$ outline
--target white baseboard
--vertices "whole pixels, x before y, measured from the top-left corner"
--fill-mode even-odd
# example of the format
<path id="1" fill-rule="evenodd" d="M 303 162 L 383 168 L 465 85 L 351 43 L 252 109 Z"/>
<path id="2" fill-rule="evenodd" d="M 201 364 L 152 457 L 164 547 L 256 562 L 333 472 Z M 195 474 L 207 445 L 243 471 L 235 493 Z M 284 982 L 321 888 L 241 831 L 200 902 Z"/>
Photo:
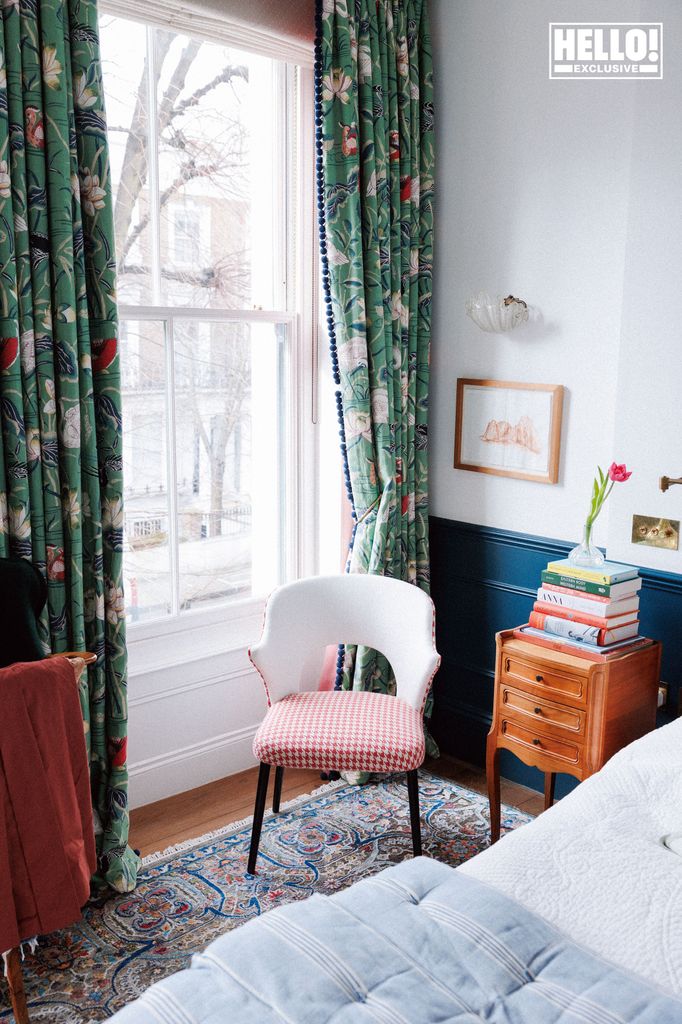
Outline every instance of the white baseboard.
<path id="1" fill-rule="evenodd" d="M 252 742 L 258 723 L 241 729 L 211 737 L 203 741 L 171 750 L 159 755 L 133 763 L 129 767 L 129 807 L 133 809 L 197 787 L 243 770 L 257 763 L 252 752 Z"/>

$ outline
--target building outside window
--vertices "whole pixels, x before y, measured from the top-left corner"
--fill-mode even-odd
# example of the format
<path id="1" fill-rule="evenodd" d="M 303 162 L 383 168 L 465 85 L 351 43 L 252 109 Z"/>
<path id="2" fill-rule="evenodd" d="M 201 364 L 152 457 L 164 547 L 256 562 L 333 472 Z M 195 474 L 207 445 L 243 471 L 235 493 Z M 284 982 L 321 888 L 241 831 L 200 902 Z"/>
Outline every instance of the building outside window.
<path id="1" fill-rule="evenodd" d="M 175 204 L 172 209 L 171 227 L 172 231 L 172 244 L 171 248 L 174 265 L 190 268 L 195 267 L 201 258 L 201 241 L 210 231 L 210 207 L 207 203 L 204 211 L 208 214 L 202 226 L 201 212 L 196 206 Z"/>

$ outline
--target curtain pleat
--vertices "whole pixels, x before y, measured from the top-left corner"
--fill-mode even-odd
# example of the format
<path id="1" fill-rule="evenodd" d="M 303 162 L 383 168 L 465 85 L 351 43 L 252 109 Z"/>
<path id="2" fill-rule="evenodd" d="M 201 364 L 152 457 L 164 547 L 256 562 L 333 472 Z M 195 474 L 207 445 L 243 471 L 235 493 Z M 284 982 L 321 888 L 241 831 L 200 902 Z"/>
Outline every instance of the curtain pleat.
<path id="1" fill-rule="evenodd" d="M 0 552 L 30 559 L 47 578 L 48 602 L 40 627 L 46 651 L 89 650 L 98 655 L 80 695 L 90 759 L 93 803 L 103 828 L 98 849 L 101 878 L 121 892 L 134 888 L 138 859 L 128 847 L 126 649 L 122 581 L 122 434 L 111 185 L 95 2 L 84 0 L 5 0 L 2 11 L 3 60 L 0 75 L 0 429 Z"/>

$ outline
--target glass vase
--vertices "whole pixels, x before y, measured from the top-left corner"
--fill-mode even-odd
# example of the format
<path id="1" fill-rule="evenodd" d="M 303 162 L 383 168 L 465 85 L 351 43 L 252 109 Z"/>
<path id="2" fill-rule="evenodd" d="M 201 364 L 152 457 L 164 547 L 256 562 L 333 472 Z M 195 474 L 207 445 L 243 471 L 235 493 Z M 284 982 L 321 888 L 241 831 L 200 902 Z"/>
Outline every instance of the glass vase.
<path id="1" fill-rule="evenodd" d="M 568 558 L 570 563 L 577 566 L 588 567 L 599 567 L 604 565 L 605 561 L 605 557 L 601 550 L 592 542 L 592 534 L 593 524 L 585 523 L 583 530 L 583 536 L 581 542 L 570 551 Z"/>

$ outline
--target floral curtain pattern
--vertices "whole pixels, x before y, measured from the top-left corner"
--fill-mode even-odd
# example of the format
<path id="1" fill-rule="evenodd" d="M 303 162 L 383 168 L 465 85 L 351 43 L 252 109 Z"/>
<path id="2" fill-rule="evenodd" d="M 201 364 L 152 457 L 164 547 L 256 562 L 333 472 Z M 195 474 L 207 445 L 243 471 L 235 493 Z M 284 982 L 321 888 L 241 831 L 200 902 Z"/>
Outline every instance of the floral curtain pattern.
<path id="1" fill-rule="evenodd" d="M 48 579 L 48 602 L 40 628 L 46 651 L 89 650 L 98 656 L 82 687 L 81 698 L 90 759 L 93 803 L 103 827 L 98 849 L 101 876 L 116 891 L 134 888 L 138 859 L 127 846 L 128 824 L 126 750 L 127 722 L 125 625 L 122 586 L 122 548 L 123 544 L 121 414 L 110 171 L 94 0 L 3 0 L 0 77 L 0 554 L 30 558 Z"/>
<path id="2" fill-rule="evenodd" d="M 323 0 L 318 8 L 316 76 L 319 190 L 323 275 L 329 306 L 328 322 L 348 483 L 356 523 L 350 556 L 350 571 L 385 574 L 429 589 L 427 421 L 431 313 L 434 145 L 431 47 L 426 0 Z M 343 669 L 343 686 L 386 691 L 393 684 L 385 659 L 370 650 L 346 648 Z"/>

